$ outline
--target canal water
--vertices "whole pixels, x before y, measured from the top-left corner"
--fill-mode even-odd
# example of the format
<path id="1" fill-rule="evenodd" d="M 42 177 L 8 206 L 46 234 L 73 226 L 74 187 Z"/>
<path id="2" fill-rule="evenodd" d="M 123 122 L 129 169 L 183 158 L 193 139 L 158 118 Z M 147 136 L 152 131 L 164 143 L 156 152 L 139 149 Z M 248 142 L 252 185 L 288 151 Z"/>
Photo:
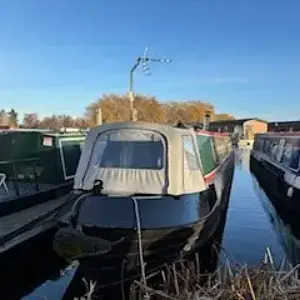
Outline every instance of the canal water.
<path id="1" fill-rule="evenodd" d="M 280 262 L 285 256 L 294 263 L 299 263 L 300 243 L 296 238 L 297 234 L 286 221 L 283 221 L 272 205 L 264 190 L 260 186 L 249 168 L 249 160 L 250 154 L 249 150 L 237 150 L 236 155 L 236 165 L 230 199 L 226 217 L 222 245 L 225 255 L 234 260 L 241 263 L 257 264 L 263 259 L 266 247 L 269 247 L 275 261 Z M 12 253 L 13 263 L 9 257 L 5 258 L 6 267 L 1 263 L 1 277 L 6 278 L 5 283 L 1 282 L 0 290 L 1 299 L 8 300 L 20 299 L 33 300 L 55 300 L 62 299 L 76 272 L 77 266 L 68 266 L 50 250 L 49 241 L 38 241 L 39 246 L 34 248 L 30 245 L 26 245 L 25 249 L 17 250 L 22 253 Z M 22 264 L 16 260 L 17 255 L 22 257 Z"/>

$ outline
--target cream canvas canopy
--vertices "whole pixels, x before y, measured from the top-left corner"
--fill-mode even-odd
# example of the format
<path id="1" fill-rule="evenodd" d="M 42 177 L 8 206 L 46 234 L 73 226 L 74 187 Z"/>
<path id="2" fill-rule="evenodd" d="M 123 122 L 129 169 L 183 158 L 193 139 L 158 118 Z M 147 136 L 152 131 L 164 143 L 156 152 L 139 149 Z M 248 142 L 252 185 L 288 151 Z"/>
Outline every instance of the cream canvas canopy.
<path id="1" fill-rule="evenodd" d="M 193 129 L 185 129 L 152 123 L 135 122 L 105 124 L 91 129 L 85 141 L 75 178 L 74 189 L 92 190 L 95 180 L 103 180 L 103 193 L 112 195 L 133 194 L 160 194 L 179 195 L 200 192 L 207 189 L 201 170 L 200 159 L 196 144 L 196 137 Z"/>

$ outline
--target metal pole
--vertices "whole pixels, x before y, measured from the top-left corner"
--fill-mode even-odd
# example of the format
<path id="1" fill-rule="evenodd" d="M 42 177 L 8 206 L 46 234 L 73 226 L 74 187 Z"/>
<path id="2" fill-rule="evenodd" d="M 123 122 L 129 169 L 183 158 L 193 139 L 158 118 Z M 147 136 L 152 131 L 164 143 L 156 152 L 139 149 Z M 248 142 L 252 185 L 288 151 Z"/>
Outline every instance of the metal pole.
<path id="1" fill-rule="evenodd" d="M 129 95 L 130 105 L 131 121 L 135 122 L 136 120 L 137 122 L 137 112 L 134 106 L 134 98 L 135 98 L 133 89 L 134 79 L 133 74 L 136 68 L 137 68 L 141 61 L 141 58 L 138 58 L 136 63 L 132 68 L 130 71 L 130 86 Z"/>
<path id="2" fill-rule="evenodd" d="M 210 111 L 205 111 L 203 126 L 204 131 L 205 130 L 208 130 L 210 121 Z"/>

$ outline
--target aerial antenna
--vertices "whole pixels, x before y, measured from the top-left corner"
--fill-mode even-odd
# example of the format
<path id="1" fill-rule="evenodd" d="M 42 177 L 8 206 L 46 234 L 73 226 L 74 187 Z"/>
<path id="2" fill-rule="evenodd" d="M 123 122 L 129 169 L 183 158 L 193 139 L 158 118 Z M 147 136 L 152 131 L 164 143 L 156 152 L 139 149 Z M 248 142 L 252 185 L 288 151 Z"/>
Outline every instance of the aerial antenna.
<path id="1" fill-rule="evenodd" d="M 140 64 L 141 62 L 144 74 L 147 76 L 151 75 L 149 63 L 150 62 L 170 63 L 171 61 L 170 59 L 162 58 L 154 58 L 149 55 L 150 47 L 151 46 L 146 46 L 145 50 L 144 51 L 143 56 L 138 57 L 136 62 L 134 66 L 131 68 L 130 73 L 130 87 L 129 96 L 130 100 L 131 120 L 133 121 L 137 121 L 137 112 L 135 108 L 134 107 L 134 100 L 133 81 L 133 74 L 135 70 Z"/>
<path id="2" fill-rule="evenodd" d="M 142 60 L 142 67 L 145 74 L 147 76 L 151 75 L 150 68 L 150 67 L 147 60 L 149 49 L 150 49 L 149 46 L 146 46 Z"/>

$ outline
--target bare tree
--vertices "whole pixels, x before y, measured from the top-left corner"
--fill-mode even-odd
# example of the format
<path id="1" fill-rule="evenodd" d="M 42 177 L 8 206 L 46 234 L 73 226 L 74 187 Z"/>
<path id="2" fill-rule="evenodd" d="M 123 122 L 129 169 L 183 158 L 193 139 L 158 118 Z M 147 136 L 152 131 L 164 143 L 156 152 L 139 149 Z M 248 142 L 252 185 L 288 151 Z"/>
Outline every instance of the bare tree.
<path id="1" fill-rule="evenodd" d="M 35 113 L 27 113 L 29 114 L 25 114 L 23 120 L 23 127 L 28 128 L 38 128 L 40 122 L 39 121 L 38 115 Z"/>

